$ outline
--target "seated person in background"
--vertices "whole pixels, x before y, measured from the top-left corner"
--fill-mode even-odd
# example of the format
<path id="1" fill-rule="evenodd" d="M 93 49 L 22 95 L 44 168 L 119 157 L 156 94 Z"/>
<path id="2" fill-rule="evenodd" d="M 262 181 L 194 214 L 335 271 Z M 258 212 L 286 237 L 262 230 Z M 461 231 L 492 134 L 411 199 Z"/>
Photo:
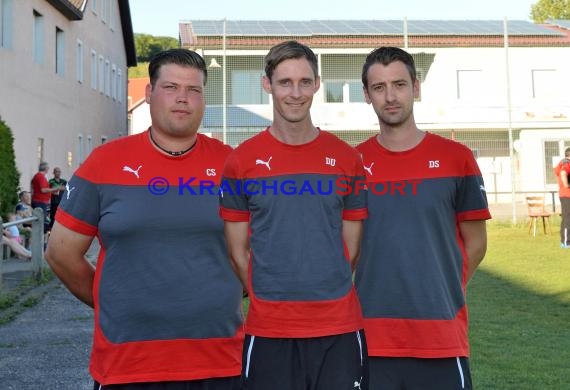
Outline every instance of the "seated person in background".
<path id="1" fill-rule="evenodd" d="M 21 245 L 16 239 L 12 237 L 9 228 L 2 228 L 2 244 L 7 245 L 17 257 L 21 259 L 30 260 L 32 256 L 30 251 Z M 0 223 L 2 223 L 2 220 L 0 216 Z"/>
<path id="2" fill-rule="evenodd" d="M 6 228 L 7 233 L 7 237 L 13 239 L 20 244 L 23 244 L 23 240 L 21 236 L 17 225 L 12 225 Z M 17 221 L 16 214 L 12 213 L 8 213 L 8 220 L 11 222 Z"/>
<path id="3" fill-rule="evenodd" d="M 31 213 L 28 212 L 32 210 L 31 208 L 27 209 L 23 204 L 18 204 L 16 207 L 15 220 L 21 220 L 30 217 Z M 29 239 L 31 236 L 31 229 L 32 231 L 31 223 L 23 223 L 18 225 L 19 234 Z"/>
<path id="4" fill-rule="evenodd" d="M 27 218 L 32 216 L 31 197 L 29 192 L 27 191 L 21 191 L 19 194 L 19 202 L 16 206 L 15 210 L 18 215 L 22 218 Z"/>
<path id="5" fill-rule="evenodd" d="M 31 198 L 30 192 L 26 191 L 21 191 L 18 196 L 20 201 L 15 208 L 17 219 L 21 219 L 28 218 L 32 216 Z M 31 229 L 31 224 L 30 222 L 19 225 L 21 234 L 29 236 Z"/>

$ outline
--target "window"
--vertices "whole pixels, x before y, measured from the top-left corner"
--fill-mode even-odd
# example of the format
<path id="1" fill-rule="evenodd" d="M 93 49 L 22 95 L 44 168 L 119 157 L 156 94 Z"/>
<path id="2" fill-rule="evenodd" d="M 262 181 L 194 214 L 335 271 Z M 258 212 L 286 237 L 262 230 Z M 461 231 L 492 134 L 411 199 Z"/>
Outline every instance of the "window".
<path id="1" fill-rule="evenodd" d="M 76 78 L 79 83 L 83 83 L 84 79 L 84 72 L 83 51 L 83 43 L 79 40 L 77 40 L 76 53 Z"/>
<path id="2" fill-rule="evenodd" d="M 263 72 L 260 70 L 237 70 L 231 72 L 231 104 L 269 104 L 269 97 L 262 87 L 262 78 Z"/>
<path id="3" fill-rule="evenodd" d="M 43 16 L 34 10 L 33 13 L 34 18 L 33 31 L 33 53 L 34 61 L 39 64 L 43 64 L 44 60 L 44 20 Z"/>
<path id="4" fill-rule="evenodd" d="M 110 96 L 111 92 L 111 78 L 110 65 L 110 61 L 106 59 L 105 63 L 104 74 L 104 91 L 106 96 Z"/>
<path id="5" fill-rule="evenodd" d="M 91 68 L 91 88 L 95 90 L 97 90 L 97 54 L 95 50 L 91 50 L 91 60 L 90 64 Z"/>
<path id="6" fill-rule="evenodd" d="M 554 157 L 559 156 L 559 141 L 544 141 L 543 147 L 544 149 L 544 164 L 545 184 L 556 184 L 557 182 L 556 177 L 554 173 L 552 165 L 553 165 Z"/>
<path id="7" fill-rule="evenodd" d="M 98 67 L 97 65 L 98 72 L 99 92 L 102 93 L 104 92 L 105 81 L 104 80 L 104 60 L 103 56 L 99 55 L 98 62 Z"/>
<path id="8" fill-rule="evenodd" d="M 101 19 L 103 23 L 107 23 L 108 9 L 109 5 L 108 0 L 101 0 Z"/>
<path id="9" fill-rule="evenodd" d="M 117 100 L 117 72 L 116 65 L 112 63 L 111 72 L 111 96 L 113 100 Z"/>
<path id="10" fill-rule="evenodd" d="M 12 19 L 13 21 L 12 12 L 12 0 L 0 0 L 0 47 L 5 48 L 12 48 Z"/>
<path id="11" fill-rule="evenodd" d="M 536 99 L 554 99 L 560 97 L 560 90 L 558 86 L 562 84 L 557 78 L 556 70 L 552 69 L 537 69 L 532 71 L 532 97 Z"/>
<path id="12" fill-rule="evenodd" d="M 44 151 L 45 153 L 44 144 L 44 138 L 40 137 L 38 138 L 37 139 L 37 156 L 38 164 L 44 161 Z"/>
<path id="13" fill-rule="evenodd" d="M 333 103 L 365 102 L 362 88 L 362 84 L 360 80 L 327 80 L 325 83 L 325 102 Z"/>
<path id="14" fill-rule="evenodd" d="M 98 13 L 98 0 L 88 0 L 91 2 L 92 10 L 93 13 L 96 14 Z"/>
<path id="15" fill-rule="evenodd" d="M 471 101 L 480 99 L 489 91 L 485 91 L 482 72 L 481 70 L 457 70 L 457 99 L 463 100 L 467 100 Z"/>
<path id="16" fill-rule="evenodd" d="M 55 51 L 55 70 L 57 75 L 63 76 L 65 72 L 65 48 L 64 31 L 57 27 L 56 28 L 56 37 L 55 42 L 56 40 Z"/>
<path id="17" fill-rule="evenodd" d="M 117 78 L 117 99 L 121 104 L 123 100 L 123 82 L 122 73 L 121 69 L 118 69 Z"/>
<path id="18" fill-rule="evenodd" d="M 341 103 L 344 101 L 343 92 L 343 88 L 344 82 L 340 81 L 327 81 L 325 85 L 325 94 L 326 92 L 325 102 L 330 103 Z"/>
<path id="19" fill-rule="evenodd" d="M 116 19 L 115 21 L 116 15 L 115 6 L 115 2 L 111 2 L 110 6 L 109 7 L 109 25 L 111 30 L 114 31 L 116 27 Z"/>
<path id="20" fill-rule="evenodd" d="M 77 149 L 78 163 L 79 165 L 83 162 L 85 157 L 84 152 L 84 147 L 83 136 L 84 135 L 80 134 L 78 136 L 78 151 Z"/>

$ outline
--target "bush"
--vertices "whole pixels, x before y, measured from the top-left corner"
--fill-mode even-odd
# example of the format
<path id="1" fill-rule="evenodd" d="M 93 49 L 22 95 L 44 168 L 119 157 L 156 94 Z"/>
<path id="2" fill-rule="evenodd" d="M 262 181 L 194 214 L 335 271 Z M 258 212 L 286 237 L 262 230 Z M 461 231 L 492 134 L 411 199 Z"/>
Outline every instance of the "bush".
<path id="1" fill-rule="evenodd" d="M 0 206 L 0 215 L 6 216 L 7 212 L 13 212 L 18 200 L 20 174 L 17 169 L 15 159 L 14 147 L 13 146 L 14 138 L 11 130 L 1 118 L 0 121 Z"/>

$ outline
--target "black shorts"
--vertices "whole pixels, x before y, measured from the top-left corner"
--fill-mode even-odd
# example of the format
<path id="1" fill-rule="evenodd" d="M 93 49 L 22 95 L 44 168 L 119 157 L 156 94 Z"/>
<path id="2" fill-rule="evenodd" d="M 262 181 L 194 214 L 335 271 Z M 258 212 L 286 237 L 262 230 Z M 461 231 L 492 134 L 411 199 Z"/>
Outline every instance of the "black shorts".
<path id="1" fill-rule="evenodd" d="M 468 359 L 464 357 L 442 358 L 389 358 L 370 356 L 369 360 L 370 382 L 370 390 L 398 390 L 402 389 L 413 390 L 419 389 L 424 390 L 472 390 L 472 383 Z"/>
<path id="2" fill-rule="evenodd" d="M 244 342 L 242 372 L 243 390 L 345 390 L 363 390 L 368 389 L 368 377 L 367 350 L 363 330 L 338 335 L 310 338 L 269 338 L 247 335 Z"/>
<path id="3" fill-rule="evenodd" d="M 94 383 L 94 390 L 239 390 L 241 381 L 239 376 L 232 377 L 212 378 L 207 379 L 187 381 L 148 382 L 123 384 L 107 385 L 102 386 L 97 382 Z"/>

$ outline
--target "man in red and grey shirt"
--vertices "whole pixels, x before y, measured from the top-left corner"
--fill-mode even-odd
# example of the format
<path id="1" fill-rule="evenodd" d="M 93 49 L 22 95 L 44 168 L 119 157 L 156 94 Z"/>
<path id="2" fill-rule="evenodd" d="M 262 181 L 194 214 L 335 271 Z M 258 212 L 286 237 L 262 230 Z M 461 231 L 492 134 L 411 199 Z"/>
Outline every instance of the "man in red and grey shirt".
<path id="1" fill-rule="evenodd" d="M 561 241 L 561 248 L 570 249 L 570 189 L 569 185 L 570 165 L 570 148 L 566 148 L 565 152 L 565 156 L 554 169 L 555 174 L 556 174 L 559 187 L 559 194 L 562 212 L 562 218 L 560 231 Z"/>

